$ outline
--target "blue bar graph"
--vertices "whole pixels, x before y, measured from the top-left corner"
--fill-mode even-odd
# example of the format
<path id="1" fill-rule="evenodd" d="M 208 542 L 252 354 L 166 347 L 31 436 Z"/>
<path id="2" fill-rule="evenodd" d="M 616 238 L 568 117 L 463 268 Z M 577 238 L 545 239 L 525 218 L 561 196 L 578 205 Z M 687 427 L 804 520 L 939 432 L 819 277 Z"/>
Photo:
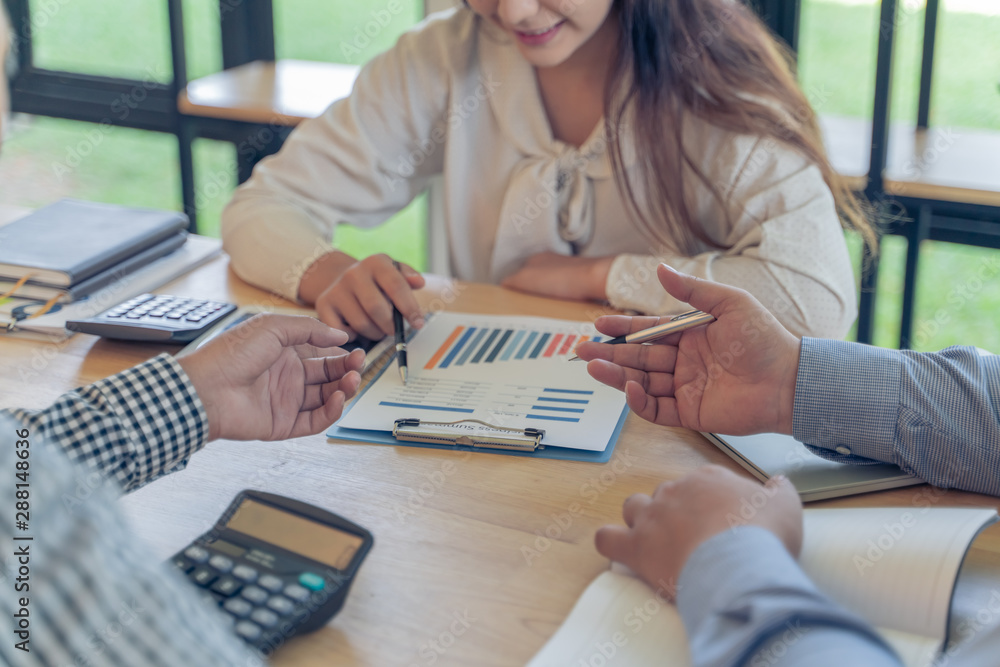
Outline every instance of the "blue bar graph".
<path id="1" fill-rule="evenodd" d="M 486 363 L 491 363 L 495 361 L 500 352 L 513 334 L 513 330 L 506 330 L 496 345 L 485 360 Z"/>
<path id="2" fill-rule="evenodd" d="M 500 333 L 500 329 L 493 329 L 490 333 L 485 341 L 472 358 L 470 363 L 479 363 L 486 354 L 491 345 Z"/>
<path id="3" fill-rule="evenodd" d="M 455 412 L 472 414 L 476 411 L 472 409 L 427 405 L 421 404 L 412 404 L 388 401 L 380 401 L 379 405 L 393 407 L 397 407 L 428 410 Z"/>
<path id="4" fill-rule="evenodd" d="M 482 338 L 486 335 L 486 329 L 480 329 L 471 343 L 465 350 L 457 360 L 456 365 L 464 365 L 467 360 L 479 343 Z"/>
<path id="5" fill-rule="evenodd" d="M 531 331 L 527 337 L 523 345 L 516 355 L 515 359 L 522 360 L 531 348 L 533 342 L 539 334 L 535 331 Z"/>
<path id="6" fill-rule="evenodd" d="M 514 353 L 525 333 L 525 330 L 518 330 L 514 335 L 508 347 L 504 351 L 499 361 L 506 361 L 510 359 L 513 353 Z"/>
<path id="7" fill-rule="evenodd" d="M 535 359 L 539 357 L 552 334 L 548 333 L 544 333 L 540 338 L 537 344 L 530 354 L 530 359 Z"/>
<path id="8" fill-rule="evenodd" d="M 447 368 L 452 362 L 477 329 L 473 327 L 465 331 L 465 332 L 456 344 L 441 363 L 439 367 L 442 368 Z"/>
<path id="9" fill-rule="evenodd" d="M 551 421 L 572 422 L 578 422 L 581 420 L 579 418 L 571 417 L 565 417 L 549 415 L 528 414 L 526 417 L 530 419 L 547 420 Z"/>

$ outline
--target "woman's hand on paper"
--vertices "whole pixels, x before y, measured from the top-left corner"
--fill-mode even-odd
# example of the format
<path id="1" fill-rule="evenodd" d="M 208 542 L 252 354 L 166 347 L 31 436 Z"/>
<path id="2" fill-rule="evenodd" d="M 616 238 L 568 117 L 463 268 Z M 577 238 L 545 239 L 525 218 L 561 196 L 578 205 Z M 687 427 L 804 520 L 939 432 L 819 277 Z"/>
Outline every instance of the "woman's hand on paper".
<path id="1" fill-rule="evenodd" d="M 347 332 L 352 340 L 359 334 L 373 340 L 378 340 L 394 333 L 392 310 L 394 304 L 414 329 L 423 326 L 422 312 L 413 291 L 424 286 L 425 280 L 413 267 L 400 263 L 398 270 L 389 255 L 377 254 L 359 261 L 339 251 L 335 251 L 317 260 L 304 275 L 299 288 L 300 299 L 314 304 L 320 320 L 330 326 Z"/>
<path id="2" fill-rule="evenodd" d="M 614 256 L 590 258 L 562 255 L 550 252 L 545 252 L 531 256 L 518 271 L 504 279 L 501 283 L 502 287 L 548 297 L 571 300 L 583 300 L 602 301 L 606 299 L 606 284 L 611 265 L 614 260 Z"/>
<path id="3" fill-rule="evenodd" d="M 661 483 L 652 495 L 636 494 L 626 499 L 623 508 L 624 525 L 607 525 L 598 530 L 595 537 L 596 548 L 601 554 L 630 568 L 654 588 L 674 598 L 682 569 L 698 545 L 736 525 L 755 525 L 771 531 L 781 540 L 792 555 L 797 557 L 801 549 L 803 530 L 801 501 L 793 485 L 784 477 L 772 478 L 766 486 L 718 466 L 704 466 L 679 480 Z"/>
<path id="4" fill-rule="evenodd" d="M 625 392 L 630 409 L 652 423 L 734 435 L 768 432 L 791 433 L 794 396 L 801 341 L 788 332 L 759 302 L 743 290 L 680 274 L 661 264 L 657 274 L 666 291 L 679 300 L 716 317 L 716 321 L 646 345 L 632 344 L 607 345 L 591 342 L 580 345 L 576 353 L 588 363 L 588 370 L 595 379 Z M 617 336 L 635 332 L 662 322 L 667 318 L 608 316 L 597 319 L 596 328 L 606 335 Z"/>
<path id="5" fill-rule="evenodd" d="M 257 316 L 222 334 L 191 354 L 179 360 L 205 407 L 209 422 L 209 439 L 262 440 L 277 440 L 319 433 L 340 418 L 345 401 L 357 391 L 365 354 L 359 350 L 348 353 L 337 347 L 348 340 L 347 335 L 309 317 L 269 315 Z"/>

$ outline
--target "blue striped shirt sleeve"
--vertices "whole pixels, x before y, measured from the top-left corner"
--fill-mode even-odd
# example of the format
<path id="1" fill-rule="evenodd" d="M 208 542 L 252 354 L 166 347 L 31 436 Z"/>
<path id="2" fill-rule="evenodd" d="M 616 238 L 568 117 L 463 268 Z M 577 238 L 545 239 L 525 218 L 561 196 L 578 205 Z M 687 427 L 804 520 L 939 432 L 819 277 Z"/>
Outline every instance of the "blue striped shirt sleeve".
<path id="1" fill-rule="evenodd" d="M 891 350 L 839 341 L 804 338 L 802 342 L 793 416 L 793 435 L 822 457 L 846 463 L 890 462 L 936 486 L 1000 495 L 1000 356 L 985 354 L 972 347 L 952 347 L 936 353 Z"/>

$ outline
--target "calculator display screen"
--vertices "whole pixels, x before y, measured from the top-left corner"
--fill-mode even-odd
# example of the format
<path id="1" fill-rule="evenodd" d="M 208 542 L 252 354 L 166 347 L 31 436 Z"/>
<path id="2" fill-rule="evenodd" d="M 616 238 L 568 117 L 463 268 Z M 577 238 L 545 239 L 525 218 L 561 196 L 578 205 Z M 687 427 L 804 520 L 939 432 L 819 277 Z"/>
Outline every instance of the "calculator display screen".
<path id="1" fill-rule="evenodd" d="M 246 498 L 241 504 L 227 524 L 227 528 L 248 535 L 341 570 L 348 567 L 354 555 L 364 542 L 362 537 L 332 527 Z"/>

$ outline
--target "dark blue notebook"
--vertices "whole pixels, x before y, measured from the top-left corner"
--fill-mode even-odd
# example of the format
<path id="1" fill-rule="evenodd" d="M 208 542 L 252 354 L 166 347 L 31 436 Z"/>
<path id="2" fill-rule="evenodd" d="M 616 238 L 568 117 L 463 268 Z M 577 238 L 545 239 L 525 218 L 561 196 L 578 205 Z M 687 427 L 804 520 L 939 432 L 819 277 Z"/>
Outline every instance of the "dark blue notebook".
<path id="1" fill-rule="evenodd" d="M 72 287 L 187 229 L 188 218 L 179 212 L 135 208 L 65 199 L 0 227 L 0 277 L 17 280 L 29 274 L 34 284 L 62 288 Z"/>

